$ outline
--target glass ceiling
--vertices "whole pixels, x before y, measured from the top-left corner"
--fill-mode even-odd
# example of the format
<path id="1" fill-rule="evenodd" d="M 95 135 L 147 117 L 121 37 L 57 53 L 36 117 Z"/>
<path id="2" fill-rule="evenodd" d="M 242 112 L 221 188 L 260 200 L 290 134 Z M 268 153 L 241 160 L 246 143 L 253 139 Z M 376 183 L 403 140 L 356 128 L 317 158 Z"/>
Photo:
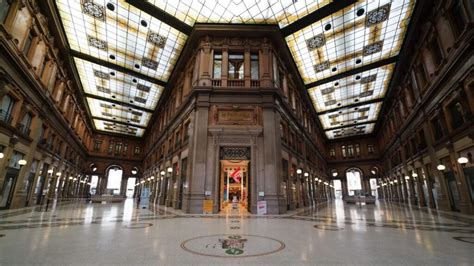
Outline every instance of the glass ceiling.
<path id="1" fill-rule="evenodd" d="M 142 136 L 149 122 L 164 89 L 160 84 L 166 84 L 188 36 L 162 21 L 122 0 L 55 0 L 70 47 L 75 53 L 74 60 L 96 129 L 128 135 Z M 351 5 L 307 26 L 298 28 L 285 37 L 287 44 L 305 84 L 314 107 L 328 138 L 333 138 L 372 133 L 394 70 L 395 62 L 383 65 L 375 63 L 385 59 L 391 59 L 399 54 L 416 0 L 360 0 Z M 296 22 L 303 17 L 333 2 L 332 0 L 238 0 L 219 1 L 215 0 L 149 0 L 148 2 L 190 26 L 199 23 L 277 24 L 281 28 Z M 347 71 L 356 70 L 361 67 L 367 69 L 347 76 Z"/>
<path id="2" fill-rule="evenodd" d="M 92 62 L 74 56 L 74 61 L 85 94 L 100 97 L 102 101 L 87 97 L 87 102 L 92 115 L 96 129 L 112 132 L 138 136 L 142 136 L 144 130 L 140 128 L 125 129 L 117 123 L 110 126 L 108 121 L 97 120 L 100 118 L 146 127 L 162 93 L 164 88 L 150 81 L 156 80 L 166 82 L 169 77 L 187 38 L 186 35 L 121 0 L 57 0 L 56 2 L 69 45 L 72 50 L 91 57 L 99 60 Z M 131 71 L 125 73 L 100 65 L 100 60 Z M 146 80 L 139 78 L 139 73 L 150 78 Z M 129 105 L 119 105 L 124 102 Z"/>
<path id="3" fill-rule="evenodd" d="M 201 23 L 232 23 L 255 24 L 278 24 L 281 28 L 334 1 L 331 0 L 266 0 L 262 1 L 248 0 L 229 0 L 225 1 L 219 0 L 149 0 L 149 2 L 187 24 L 193 26 L 196 22 Z"/>

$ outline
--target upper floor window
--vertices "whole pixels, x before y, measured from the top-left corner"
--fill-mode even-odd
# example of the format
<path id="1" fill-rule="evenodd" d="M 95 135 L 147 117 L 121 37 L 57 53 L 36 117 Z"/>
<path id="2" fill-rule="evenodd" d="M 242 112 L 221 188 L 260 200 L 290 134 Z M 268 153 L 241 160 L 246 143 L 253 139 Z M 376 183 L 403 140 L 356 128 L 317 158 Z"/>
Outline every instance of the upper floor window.
<path id="1" fill-rule="evenodd" d="M 347 154 L 349 157 L 353 157 L 354 155 L 354 149 L 353 145 L 348 145 L 347 148 Z"/>
<path id="2" fill-rule="evenodd" d="M 100 148 L 102 141 L 98 140 L 95 140 L 94 143 L 94 151 L 99 151 L 100 149 Z"/>
<path id="3" fill-rule="evenodd" d="M 117 143 L 115 146 L 115 155 L 119 155 L 122 151 L 122 143 Z"/>
<path id="4" fill-rule="evenodd" d="M 347 156 L 346 146 L 344 145 L 341 146 L 342 156 L 344 158 L 348 157 Z"/>
<path id="5" fill-rule="evenodd" d="M 29 32 L 25 40 L 25 42 L 23 48 L 23 54 L 27 57 L 32 44 L 34 36 L 33 35 L 31 32 Z"/>
<path id="6" fill-rule="evenodd" d="M 1 100 L 0 113 L 0 120 L 5 122 L 8 123 L 10 122 L 11 118 L 11 112 L 15 103 L 15 101 L 8 95 L 4 95 L 2 101 Z"/>
<path id="7" fill-rule="evenodd" d="M 444 134 L 443 129 L 441 122 L 441 120 L 437 117 L 435 117 L 431 122 L 433 130 L 435 140 L 438 140 L 443 137 Z"/>
<path id="8" fill-rule="evenodd" d="M 7 18 L 10 6 L 12 1 L 10 0 L 0 0 L 0 23 L 1 23 L 5 22 L 6 18 Z"/>
<path id="9" fill-rule="evenodd" d="M 455 102 L 457 103 L 452 104 L 448 107 L 449 109 L 450 114 L 451 118 L 451 122 L 452 126 L 454 129 L 458 128 L 464 124 L 464 114 L 462 106 L 459 102 Z"/>
<path id="10" fill-rule="evenodd" d="M 369 154 L 373 154 L 374 152 L 374 146 L 370 144 L 368 146 L 368 152 Z"/>
<path id="11" fill-rule="evenodd" d="M 242 54 L 229 54 L 229 58 L 228 59 L 229 63 L 228 70 L 228 75 L 229 79 L 243 79 L 244 77 L 244 55 Z"/>
<path id="12" fill-rule="evenodd" d="M 454 32 L 456 36 L 457 36 L 461 35 L 465 27 L 467 26 L 464 17 L 463 6 L 461 1 L 458 1 L 460 2 L 454 4 L 451 10 L 450 22 Z"/>
<path id="13" fill-rule="evenodd" d="M 355 146 L 356 156 L 360 156 L 360 148 L 359 144 L 356 144 Z"/>
<path id="14" fill-rule="evenodd" d="M 32 115 L 30 113 L 26 113 L 22 120 L 20 124 L 20 129 L 24 134 L 29 135 L 30 128 L 32 119 Z"/>
<path id="15" fill-rule="evenodd" d="M 330 157 L 333 158 L 335 157 L 335 150 L 334 149 L 330 149 L 329 154 L 330 152 Z"/>
<path id="16" fill-rule="evenodd" d="M 440 46 L 437 39 L 435 37 L 429 44 L 429 48 L 432 56 L 433 62 L 437 67 L 441 62 L 443 58 L 443 54 Z"/>
<path id="17" fill-rule="evenodd" d="M 220 53 L 214 53 L 213 68 L 213 78 L 215 79 L 219 79 L 221 78 L 222 66 L 222 54 Z"/>
<path id="18" fill-rule="evenodd" d="M 140 147 L 138 146 L 136 146 L 134 150 L 134 154 L 136 155 L 140 154 Z"/>
<path id="19" fill-rule="evenodd" d="M 250 68 L 251 75 L 251 79 L 255 80 L 259 79 L 259 61 L 258 54 L 251 54 L 251 65 L 250 63 L 251 70 Z"/>
<path id="20" fill-rule="evenodd" d="M 108 154 L 111 154 L 113 152 L 114 146 L 114 142 L 112 141 L 109 142 L 108 150 Z"/>
<path id="21" fill-rule="evenodd" d="M 123 147 L 123 155 L 126 156 L 128 152 L 128 144 L 124 144 Z"/>

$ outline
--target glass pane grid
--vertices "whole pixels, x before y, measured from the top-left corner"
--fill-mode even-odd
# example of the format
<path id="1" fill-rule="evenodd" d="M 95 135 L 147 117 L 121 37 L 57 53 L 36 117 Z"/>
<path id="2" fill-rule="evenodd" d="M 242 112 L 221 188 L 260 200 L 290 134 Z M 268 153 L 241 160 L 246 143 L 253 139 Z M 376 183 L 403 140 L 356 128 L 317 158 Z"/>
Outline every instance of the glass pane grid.
<path id="1" fill-rule="evenodd" d="M 380 0 L 376 1 L 359 1 L 350 7 L 335 13 L 287 37 L 287 42 L 296 64 L 305 83 L 310 83 L 322 79 L 362 66 L 395 56 L 399 53 L 410 17 L 415 3 L 414 0 Z M 378 17 L 366 15 L 378 11 Z M 374 19 L 379 22 L 371 24 Z"/>
<path id="2" fill-rule="evenodd" d="M 123 0 L 96 0 L 92 1 L 69 0 L 57 0 L 57 4 L 69 44 L 71 49 L 141 73 L 160 80 L 167 81 L 186 40 L 187 36 L 145 13 L 129 5 Z M 85 4 L 93 3 L 96 11 L 95 16 L 85 12 Z M 150 41 L 150 36 L 158 36 L 165 41 L 157 43 Z M 107 5 L 114 5 L 114 10 L 107 9 Z"/>
<path id="3" fill-rule="evenodd" d="M 230 1 L 206 0 L 191 0 L 187 1 L 177 0 L 152 0 L 149 2 L 192 27 L 196 23 L 233 23 L 256 24 L 278 24 L 281 28 L 332 2 L 329 0 L 303 0 L 299 1 L 289 0 L 278 0 L 258 1 L 252 0 Z"/>
<path id="4" fill-rule="evenodd" d="M 352 136 L 368 134 L 372 133 L 375 125 L 375 123 L 369 123 L 371 124 L 366 124 L 357 126 L 357 128 L 349 127 L 351 128 L 338 129 L 326 131 L 326 135 L 329 139 L 333 139 Z"/>
<path id="5" fill-rule="evenodd" d="M 103 131 L 113 133 L 123 134 L 127 135 L 140 137 L 143 136 L 144 131 L 143 129 L 131 126 L 127 126 L 119 124 L 114 125 L 110 122 L 98 119 L 94 119 L 94 124 L 96 128 L 100 131 Z"/>
<path id="6" fill-rule="evenodd" d="M 395 63 L 362 72 L 361 73 L 345 77 L 332 82 L 327 83 L 308 89 L 308 92 L 311 100 L 317 112 L 321 112 L 335 108 L 343 107 L 352 104 L 381 98 L 385 97 L 386 92 L 394 69 Z"/>
<path id="7" fill-rule="evenodd" d="M 90 94 L 112 99 L 137 106 L 153 110 L 156 106 L 164 88 L 158 85 L 112 69 L 84 60 L 78 58 L 74 58 L 74 62 L 75 62 L 84 92 Z"/>
<path id="8" fill-rule="evenodd" d="M 328 129 L 333 128 L 344 126 L 350 126 L 354 125 L 355 129 L 357 127 L 356 123 L 362 123 L 376 120 L 381 107 L 381 102 L 377 103 L 374 103 L 340 110 L 321 115 L 319 117 L 324 129 Z"/>

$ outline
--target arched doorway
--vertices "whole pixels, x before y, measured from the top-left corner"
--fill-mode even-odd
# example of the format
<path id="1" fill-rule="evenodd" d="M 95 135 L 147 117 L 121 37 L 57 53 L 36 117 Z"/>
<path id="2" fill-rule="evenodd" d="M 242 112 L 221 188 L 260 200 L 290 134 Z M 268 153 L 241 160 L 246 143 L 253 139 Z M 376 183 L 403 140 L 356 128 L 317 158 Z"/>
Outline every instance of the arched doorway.
<path id="1" fill-rule="evenodd" d="M 346 173 L 347 187 L 349 196 L 360 195 L 362 192 L 362 175 L 361 171 L 357 168 L 351 168 L 346 171 Z"/>
<path id="2" fill-rule="evenodd" d="M 121 183 L 122 182 L 123 170 L 120 166 L 114 165 L 113 166 L 109 166 L 107 169 L 107 183 L 106 190 L 107 188 L 106 194 L 113 195 L 120 195 Z"/>

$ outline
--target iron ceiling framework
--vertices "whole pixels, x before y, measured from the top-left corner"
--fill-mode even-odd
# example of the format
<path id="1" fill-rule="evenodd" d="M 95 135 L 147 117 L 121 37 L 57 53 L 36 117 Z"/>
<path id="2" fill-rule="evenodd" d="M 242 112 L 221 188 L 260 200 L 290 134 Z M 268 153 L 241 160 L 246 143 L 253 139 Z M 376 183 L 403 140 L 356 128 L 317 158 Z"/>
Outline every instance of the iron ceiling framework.
<path id="1" fill-rule="evenodd" d="M 56 0 L 56 4 L 68 42 L 95 128 L 104 131 L 135 136 L 143 136 L 179 57 L 195 23 L 278 24 L 324 130 L 329 139 L 372 133 L 379 116 L 382 104 L 389 86 L 415 4 L 415 0 L 315 0 L 297 1 L 293 0 L 269 1 L 244 0 L 240 1 L 200 0 L 185 1 L 168 0 Z"/>

